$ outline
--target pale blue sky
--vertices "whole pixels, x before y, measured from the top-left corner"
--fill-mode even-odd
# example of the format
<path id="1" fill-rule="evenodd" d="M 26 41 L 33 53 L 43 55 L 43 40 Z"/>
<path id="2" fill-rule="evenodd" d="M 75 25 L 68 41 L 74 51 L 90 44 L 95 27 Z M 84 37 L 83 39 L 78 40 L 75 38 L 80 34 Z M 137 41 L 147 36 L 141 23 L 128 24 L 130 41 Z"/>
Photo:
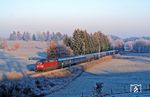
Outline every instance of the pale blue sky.
<path id="1" fill-rule="evenodd" d="M 79 28 L 85 29 L 89 32 L 92 32 L 100 30 L 104 33 L 107 34 L 112 34 L 117 35 L 124 38 L 126 37 L 135 36 L 150 36 L 150 0 L 0 0 L 0 36 L 7 36 L 9 32 L 16 31 L 23 31 L 34 32 L 45 31 L 49 30 L 51 32 L 59 32 L 71 34 L 74 30 L 74 29 Z"/>

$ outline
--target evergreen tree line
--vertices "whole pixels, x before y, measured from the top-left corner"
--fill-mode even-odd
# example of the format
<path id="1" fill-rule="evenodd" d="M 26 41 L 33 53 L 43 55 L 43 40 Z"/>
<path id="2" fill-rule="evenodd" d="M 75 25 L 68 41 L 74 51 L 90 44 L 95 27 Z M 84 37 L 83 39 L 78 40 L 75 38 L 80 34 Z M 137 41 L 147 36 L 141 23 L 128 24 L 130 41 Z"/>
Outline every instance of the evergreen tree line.
<path id="1" fill-rule="evenodd" d="M 109 42 L 108 37 L 99 31 L 94 33 L 90 33 L 90 34 L 85 30 L 76 29 L 73 34 L 73 36 L 71 36 L 65 35 L 63 40 L 65 45 L 70 47 L 73 51 L 75 55 L 87 54 L 99 52 L 100 50 L 100 52 L 103 51 L 108 50 L 110 49 L 110 45 Z"/>
<path id="2" fill-rule="evenodd" d="M 9 39 L 10 40 L 19 40 L 30 41 L 28 40 L 37 41 L 49 41 L 54 40 L 55 41 L 59 41 L 63 39 L 64 35 L 63 36 L 60 32 L 54 33 L 55 32 L 51 33 L 49 32 L 35 33 L 32 34 L 28 32 L 22 32 L 24 33 L 20 32 L 15 32 L 14 30 L 14 32 L 10 34 Z"/>

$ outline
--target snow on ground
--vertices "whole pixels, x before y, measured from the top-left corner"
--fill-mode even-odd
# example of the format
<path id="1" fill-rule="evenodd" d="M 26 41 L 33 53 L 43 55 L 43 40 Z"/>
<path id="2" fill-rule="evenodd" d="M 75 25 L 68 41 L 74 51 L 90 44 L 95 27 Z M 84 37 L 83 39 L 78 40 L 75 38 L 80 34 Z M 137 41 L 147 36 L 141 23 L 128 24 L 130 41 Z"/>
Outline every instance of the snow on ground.
<path id="1" fill-rule="evenodd" d="M 139 56 L 146 57 L 150 57 L 150 53 L 129 53 L 126 55 L 131 56 Z"/>
<path id="2" fill-rule="evenodd" d="M 150 93 L 148 92 L 146 93 L 127 93 L 114 95 L 108 96 L 104 96 L 107 97 L 111 97 L 115 96 L 116 97 L 150 97 Z"/>
<path id="3" fill-rule="evenodd" d="M 56 72 L 51 72 L 47 74 L 47 71 L 45 75 L 33 77 L 32 77 L 26 74 L 31 74 L 31 75 L 35 73 L 33 70 L 31 73 L 31 67 L 34 67 L 36 61 L 29 61 L 28 58 L 31 57 L 43 57 L 43 52 L 46 47 L 46 43 L 37 42 L 30 46 L 28 42 L 21 42 L 22 45 L 21 48 L 20 48 L 16 50 L 1 50 L 0 53 L 0 97 L 17 97 L 15 96 L 24 97 L 40 97 L 55 91 L 61 88 L 62 88 L 68 84 L 77 77 L 81 72 L 82 74 L 82 69 L 78 67 L 74 67 L 67 69 L 60 70 L 56 70 Z M 13 44 L 13 42 L 8 43 L 11 44 Z M 16 79 L 14 80 L 9 80 L 11 79 Z"/>
<path id="4" fill-rule="evenodd" d="M 0 81 L 0 97 L 41 97 L 47 94 L 49 94 L 58 90 L 66 86 L 67 85 L 79 75 L 82 73 L 82 69 L 78 67 L 73 67 L 69 69 L 68 68 L 68 73 L 69 71 L 71 75 L 59 77 L 57 76 L 52 78 L 52 77 L 45 76 L 35 77 L 31 77 L 25 76 L 19 79 L 15 80 L 11 80 L 5 79 Z"/>
<path id="5" fill-rule="evenodd" d="M 41 55 L 37 53 L 40 52 L 42 52 L 46 50 L 47 46 L 47 42 L 33 41 L 9 41 L 7 42 L 8 44 L 8 48 L 12 48 L 15 43 L 16 42 L 19 44 L 19 48 L 15 50 L 10 50 L 12 49 L 8 50 L 7 49 L 4 51 L 18 58 L 28 59 L 28 57 L 39 56 Z"/>
<path id="6" fill-rule="evenodd" d="M 14 77 L 17 76 L 15 77 L 20 76 L 20 77 L 26 74 L 24 73 L 29 70 L 27 68 L 26 66 L 26 62 L 20 59 L 19 60 L 8 54 L 4 52 L 0 51 L 0 79 L 2 79 L 4 77 L 8 77 L 9 78 L 10 76 L 12 79 L 14 75 Z"/>
<path id="7" fill-rule="evenodd" d="M 16 43 L 16 41 L 15 41 L 10 41 L 6 42 L 8 43 L 8 48 L 10 49 L 1 50 L 0 53 L 0 79 L 2 79 L 4 77 L 18 78 L 23 76 L 27 74 L 32 74 L 34 73 L 36 60 L 28 60 L 29 57 L 42 57 L 44 56 L 43 52 L 44 52 L 47 46 L 47 42 L 33 41 L 17 41 L 18 44 L 19 42 L 19 48 L 15 50 L 11 50 L 10 48 L 12 48 L 15 42 Z"/>
<path id="8" fill-rule="evenodd" d="M 150 61 L 149 63 L 150 57 L 145 57 L 147 58 L 140 56 L 139 58 L 138 54 L 132 54 L 132 56 L 130 55 L 128 59 L 127 57 L 128 55 L 122 57 L 118 59 L 116 58 L 110 61 L 105 62 L 94 66 L 86 71 L 78 78 L 66 87 L 63 89 L 50 95 L 45 96 L 48 97 L 81 97 L 82 94 L 89 97 L 93 94 L 93 92 L 96 82 L 102 82 L 104 87 L 103 88 L 103 94 L 112 94 L 119 93 L 130 92 L 130 84 L 140 84 L 142 85 L 142 89 L 146 89 L 150 83 L 150 76 L 149 78 L 150 72 Z M 115 97 L 134 97 L 135 94 L 120 94 L 119 96 L 115 95 Z M 150 96 L 146 96 L 146 94 L 140 94 L 140 96 L 138 97 L 148 97 Z M 113 95 L 109 96 L 106 97 L 112 97 Z"/>
<path id="9" fill-rule="evenodd" d="M 29 92 L 33 91 L 34 92 L 38 94 L 39 92 L 40 94 L 45 93 L 42 95 L 48 94 L 52 92 L 51 89 L 57 90 L 57 88 L 63 87 L 65 82 L 67 86 L 59 91 L 49 95 L 46 96 L 49 97 L 79 97 L 83 94 L 84 95 L 92 95 L 95 85 L 96 82 L 102 82 L 104 83 L 103 94 L 117 93 L 124 92 L 129 92 L 130 86 L 130 84 L 142 84 L 142 88 L 146 88 L 149 83 L 150 85 L 150 78 L 147 76 L 150 75 L 150 54 L 139 54 L 133 53 L 123 56 L 118 56 L 114 59 L 113 60 L 98 64 L 84 72 L 81 76 L 74 81 L 68 85 L 67 84 L 70 79 L 70 77 L 68 78 L 64 78 L 62 77 L 54 80 L 40 77 L 36 79 L 34 77 L 27 81 L 23 79 L 19 79 L 24 81 L 22 81 L 17 82 L 24 84 L 24 83 L 28 83 L 24 89 L 28 87 L 32 88 Z M 35 61 L 29 61 L 28 59 L 29 57 L 38 56 L 44 56 L 39 52 L 43 52 L 46 47 L 46 43 L 38 42 L 36 43 L 30 42 L 30 46 L 28 42 L 22 42 L 22 47 L 18 49 L 15 51 L 0 51 L 0 78 L 6 77 L 9 78 L 17 78 L 27 74 L 30 73 L 30 69 L 34 67 L 35 63 Z M 39 81 L 46 83 L 41 86 L 37 86 L 36 80 L 41 79 Z M 122 93 L 119 96 L 115 95 L 115 97 L 123 97 Z M 128 94 L 124 94 L 125 97 L 130 97 L 130 95 Z M 52 85 L 55 84 L 55 87 L 52 88 L 51 85 Z M 11 45 L 14 42 L 10 42 Z M 144 97 L 148 97 L 150 96 L 142 96 Z M 140 94 L 140 95 L 144 95 L 145 94 Z M 23 86 L 19 87 L 20 88 Z"/>
<path id="10" fill-rule="evenodd" d="M 81 72 L 82 74 L 82 69 L 78 67 L 74 67 L 69 69 L 64 69 L 56 72 L 52 72 L 45 75 L 40 76 L 32 77 L 26 74 L 34 74 L 35 72 L 30 70 L 35 66 L 35 62 L 37 61 L 29 61 L 28 58 L 31 57 L 43 57 L 43 51 L 44 51 L 46 47 L 46 43 L 37 42 L 30 46 L 28 42 L 21 42 L 22 46 L 19 49 L 15 50 L 1 50 L 0 53 L 0 97 L 17 97 L 15 96 L 24 97 L 40 97 L 44 95 L 49 94 L 61 88 L 62 88 L 68 84 L 77 77 Z M 13 44 L 15 42 L 9 42 L 9 44 Z M 16 79 L 14 80 L 9 80 L 11 79 Z"/>

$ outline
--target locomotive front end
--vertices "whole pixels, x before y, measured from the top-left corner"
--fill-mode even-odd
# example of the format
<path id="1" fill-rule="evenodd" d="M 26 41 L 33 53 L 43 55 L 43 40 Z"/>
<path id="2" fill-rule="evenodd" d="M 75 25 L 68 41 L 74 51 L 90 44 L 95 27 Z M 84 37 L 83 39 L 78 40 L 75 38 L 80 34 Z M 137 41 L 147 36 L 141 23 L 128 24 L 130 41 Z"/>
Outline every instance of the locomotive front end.
<path id="1" fill-rule="evenodd" d="M 39 71 L 44 71 L 46 69 L 44 65 L 44 62 L 40 61 L 39 60 L 36 64 L 36 70 Z"/>

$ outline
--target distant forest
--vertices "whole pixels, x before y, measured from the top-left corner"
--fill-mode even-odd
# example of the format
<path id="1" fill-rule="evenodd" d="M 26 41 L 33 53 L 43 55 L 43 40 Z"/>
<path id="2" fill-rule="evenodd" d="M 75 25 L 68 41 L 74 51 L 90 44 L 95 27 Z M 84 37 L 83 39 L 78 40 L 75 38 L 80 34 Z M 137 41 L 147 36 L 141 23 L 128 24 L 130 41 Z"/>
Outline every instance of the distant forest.
<path id="1" fill-rule="evenodd" d="M 14 31 L 10 34 L 9 39 L 9 40 L 16 41 L 14 40 L 19 40 L 30 41 L 28 40 L 37 41 L 48 41 L 53 40 L 58 41 L 63 39 L 64 35 L 63 35 L 59 32 L 53 33 L 55 32 L 51 33 L 49 32 L 45 32 L 35 33 L 37 34 L 34 33 L 32 34 L 28 32 L 18 32 L 20 31 L 16 32 Z"/>

